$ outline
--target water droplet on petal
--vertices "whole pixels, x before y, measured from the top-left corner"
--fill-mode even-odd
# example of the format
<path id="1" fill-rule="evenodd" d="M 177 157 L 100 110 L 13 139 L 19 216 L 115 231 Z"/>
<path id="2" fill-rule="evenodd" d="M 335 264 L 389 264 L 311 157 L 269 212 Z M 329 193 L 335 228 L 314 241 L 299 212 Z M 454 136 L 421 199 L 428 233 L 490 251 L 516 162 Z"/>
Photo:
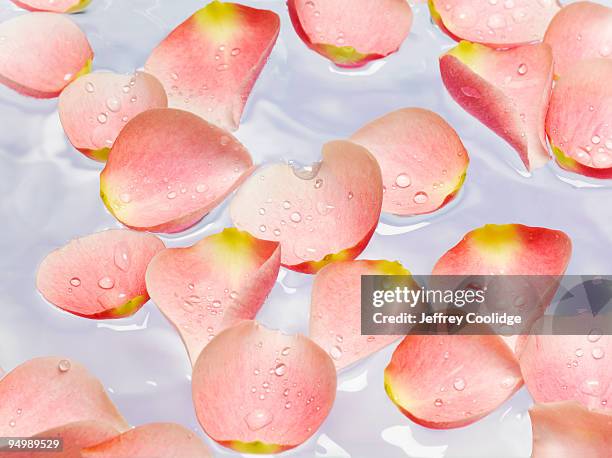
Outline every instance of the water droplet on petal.
<path id="1" fill-rule="evenodd" d="M 126 243 L 121 243 L 116 245 L 114 249 L 114 262 L 117 267 L 123 271 L 128 271 L 130 264 L 129 248 Z"/>
<path id="2" fill-rule="evenodd" d="M 68 372 L 71 368 L 71 364 L 69 360 L 63 359 L 59 361 L 58 366 L 58 370 L 63 373 L 64 373 Z"/>
<path id="3" fill-rule="evenodd" d="M 115 112 L 119 111 L 121 107 L 121 103 L 119 99 L 115 97 L 107 98 L 106 105 L 110 111 Z"/>
<path id="4" fill-rule="evenodd" d="M 596 359 L 601 359 L 605 356 L 605 352 L 603 348 L 601 347 L 597 347 L 593 348 L 591 353 L 593 358 Z"/>
<path id="5" fill-rule="evenodd" d="M 293 212 L 290 217 L 291 221 L 295 222 L 293 223 L 298 223 L 300 222 L 302 218 L 300 213 L 298 212 Z"/>
<path id="6" fill-rule="evenodd" d="M 410 177 L 406 174 L 404 173 L 397 175 L 395 183 L 397 187 L 402 188 L 410 187 L 411 181 Z"/>
<path id="7" fill-rule="evenodd" d="M 522 63 L 523 64 L 520 64 L 517 70 L 517 73 L 520 75 L 524 75 L 527 73 L 528 69 L 526 64 Z"/>
<path id="8" fill-rule="evenodd" d="M 77 287 L 81 285 L 81 282 L 79 278 L 75 277 L 74 277 L 70 279 L 70 284 L 75 287 Z"/>
<path id="9" fill-rule="evenodd" d="M 434 405 L 437 407 L 441 407 L 443 405 L 443 401 L 439 398 L 438 398 L 434 401 Z"/>
<path id="10" fill-rule="evenodd" d="M 333 346 L 329 352 L 331 357 L 335 360 L 339 360 L 342 356 L 342 349 L 338 346 Z"/>
<path id="11" fill-rule="evenodd" d="M 428 195 L 424 192 L 420 192 L 416 193 L 413 199 L 415 203 L 419 204 L 423 204 L 427 202 L 428 200 Z"/>
<path id="12" fill-rule="evenodd" d="M 103 289 L 111 289 L 114 287 L 114 283 L 115 284 L 113 279 L 107 276 L 100 278 L 98 282 L 98 286 Z"/>
<path id="13" fill-rule="evenodd" d="M 89 93 L 93 93 L 95 91 L 95 87 L 94 87 L 93 83 L 89 82 L 87 82 L 85 86 L 85 90 Z"/>
<path id="14" fill-rule="evenodd" d="M 248 427 L 253 431 L 257 431 L 272 423 L 273 417 L 267 410 L 263 409 L 256 409 L 248 414 L 244 419 Z"/>
<path id="15" fill-rule="evenodd" d="M 281 363 L 282 364 L 277 365 L 275 369 L 274 368 L 274 373 L 278 376 L 283 376 L 286 372 L 286 365 Z"/>
<path id="16" fill-rule="evenodd" d="M 100 113 L 97 117 L 97 119 L 100 124 L 104 124 L 106 123 L 108 118 L 106 114 L 104 113 Z"/>
<path id="17" fill-rule="evenodd" d="M 589 334 L 587 338 L 588 341 L 591 342 L 596 342 L 600 340 L 602 336 L 602 334 L 601 330 L 597 329 L 592 329 Z"/>
<path id="18" fill-rule="evenodd" d="M 463 391 L 465 388 L 466 384 L 464 379 L 462 378 L 458 378 L 454 380 L 453 385 L 454 389 L 458 391 Z"/>

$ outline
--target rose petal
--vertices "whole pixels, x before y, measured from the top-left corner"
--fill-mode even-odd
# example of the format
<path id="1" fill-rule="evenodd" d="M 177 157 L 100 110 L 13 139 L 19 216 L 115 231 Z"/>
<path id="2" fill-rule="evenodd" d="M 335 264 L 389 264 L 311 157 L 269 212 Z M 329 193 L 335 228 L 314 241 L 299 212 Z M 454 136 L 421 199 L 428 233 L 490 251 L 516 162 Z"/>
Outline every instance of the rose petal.
<path id="1" fill-rule="evenodd" d="M 235 130 L 238 126 L 247 99 L 275 43 L 280 27 L 279 17 L 272 11 L 257 9 L 238 4 L 214 1 L 195 13 L 170 33 L 154 50 L 145 65 L 146 71 L 156 76 L 163 84 L 168 94 L 169 106 L 190 111 L 223 128 Z"/>
<path id="2" fill-rule="evenodd" d="M 329 356 L 309 339 L 301 335 L 291 336 L 267 329 L 253 321 L 245 321 L 223 331 L 204 348 L 194 368 L 192 388 L 195 407 L 199 422 L 209 436 L 222 445 L 244 453 L 277 453 L 295 447 L 308 439 L 317 429 L 328 415 L 334 401 L 336 388 L 336 372 Z"/>
<path id="3" fill-rule="evenodd" d="M 310 337 L 331 355 L 337 369 L 341 369 L 376 352 L 398 339 L 399 336 L 382 335 L 370 336 L 361 334 L 361 275 L 411 275 L 399 262 L 359 260 L 332 263 L 323 268 L 316 276 L 313 284 L 310 317 Z"/>
<path id="4" fill-rule="evenodd" d="M 82 366 L 76 362 L 53 357 L 31 359 L 8 373 L 0 382 L 0 416 L 3 420 L 0 424 L 0 437 L 28 437 L 47 430 L 60 427 L 70 423 L 91 420 L 105 423 L 119 431 L 124 431 L 129 427 L 107 395 L 102 384 Z"/>
<path id="5" fill-rule="evenodd" d="M 37 273 L 37 288 L 48 301 L 60 308 L 76 315 L 91 318 L 121 318 L 135 313 L 149 298 L 145 284 L 145 274 L 147 266 L 152 257 L 164 248 L 163 242 L 153 235 L 140 233 L 123 229 L 114 229 L 101 232 L 73 240 L 63 247 L 52 252 L 42 262 Z"/>
<path id="6" fill-rule="evenodd" d="M 235 226 L 266 240 L 280 241 L 281 246 L 281 261 L 284 266 L 301 272 L 314 273 L 331 261 L 353 259 L 361 253 L 369 241 L 378 222 L 382 201 L 382 180 L 378 164 L 365 148 L 347 141 L 334 141 L 324 145 L 321 162 L 313 165 L 312 169 L 302 169 L 286 164 L 274 164 L 258 170 L 238 191 L 231 205 L 231 215 Z"/>
<path id="7" fill-rule="evenodd" d="M 608 85 L 600 82 L 612 80 L 612 59 L 591 59 L 581 61 L 562 75 L 556 83 L 552 96 L 546 120 L 546 128 L 557 162 L 562 168 L 591 177 L 600 178 L 612 178 L 612 129 L 610 122 L 612 115 L 612 88 Z"/>
<path id="8" fill-rule="evenodd" d="M 499 225 L 489 224 L 467 233 L 460 242 L 444 254 L 434 266 L 433 275 L 529 275 L 556 276 L 564 273 L 571 256 L 571 241 L 565 233 L 551 229 L 513 224 Z"/>
<path id="9" fill-rule="evenodd" d="M 407 108 L 390 113 L 369 123 L 352 135 L 351 141 L 364 146 L 375 156 L 381 168 L 385 192 L 383 198 L 383 211 L 401 215 L 412 215 L 430 213 L 442 207 L 453 199 L 464 182 L 469 160 L 467 152 L 455 131 L 444 119 L 431 111 L 418 108 Z"/>
<path id="10" fill-rule="evenodd" d="M 575 63 L 581 60 L 591 58 L 612 58 L 612 9 L 596 3 L 580 1 L 565 6 L 555 15 L 548 28 L 543 40 L 551 46 L 553 54 L 556 74 L 562 75 L 573 67 Z"/>
<path id="11" fill-rule="evenodd" d="M 252 169 L 252 160 L 247 150 L 229 133 L 188 112 L 174 109 L 154 109 L 140 114 L 127 124 L 116 140 L 100 179 L 101 196 L 107 207 L 116 218 L 124 224 L 135 229 L 169 233 L 181 231 L 195 224 L 217 205 L 245 179 Z"/>
<path id="12" fill-rule="evenodd" d="M 337 65 L 343 67 L 360 67 L 373 60 L 382 58 L 397 51 L 408 35 L 412 24 L 412 11 L 409 4 L 402 0 L 318 0 L 314 1 L 298 0 L 288 0 L 289 13 L 295 30 L 307 46 L 330 60 Z"/>
<path id="13" fill-rule="evenodd" d="M 152 423 L 137 427 L 99 444 L 85 448 L 81 452 L 83 458 L 186 458 L 213 458 L 212 453 L 199 437 L 185 427 L 171 423 Z"/>
<path id="14" fill-rule="evenodd" d="M 23 95 L 39 98 L 56 98 L 69 83 L 81 74 L 89 72 L 93 53 L 86 36 L 76 24 L 66 16 L 50 13 L 29 13 L 9 19 L 0 25 L 0 82 Z"/>
<path id="15" fill-rule="evenodd" d="M 587 336 L 549 335 L 533 335 L 528 338 L 521 353 L 519 362 L 527 388 L 536 402 L 552 402 L 568 400 L 577 400 L 590 409 L 609 409 L 608 400 L 612 399 L 612 384 L 610 384 L 610 359 L 612 355 L 612 336 L 603 336 L 597 331 Z"/>
<path id="16" fill-rule="evenodd" d="M 30 11 L 45 11 L 57 13 L 75 13 L 84 10 L 91 2 L 91 0 L 10 0 L 15 4 L 20 7 Z"/>
<path id="17" fill-rule="evenodd" d="M 192 363 L 196 361 L 197 357 L 212 337 L 224 329 L 246 319 L 253 319 L 275 283 L 280 265 L 280 248 L 278 243 L 260 240 L 233 228 L 227 228 L 223 232 L 206 237 L 192 247 L 167 249 L 157 254 L 149 265 L 146 276 L 147 288 L 156 304 L 164 314 L 177 328 L 188 350 Z"/>
<path id="18" fill-rule="evenodd" d="M 82 458 L 81 449 L 102 442 L 118 435 L 119 431 L 114 427 L 107 423 L 95 420 L 77 421 L 76 422 L 50 429 L 32 436 L 31 439 L 51 440 L 62 440 L 62 451 L 54 452 L 52 448 L 44 449 L 44 458 Z M 0 449 L 0 457 L 7 458 L 40 458 L 42 449 L 21 452 L 11 449 L 10 453 L 2 454 L 2 449 Z"/>
<path id="19" fill-rule="evenodd" d="M 440 68 L 443 81 L 450 94 L 458 104 L 509 143 L 518 153 L 528 170 L 543 166 L 549 159 L 545 136 L 544 125 L 552 84 L 553 73 L 552 54 L 549 46 L 545 44 L 528 45 L 505 51 L 496 51 L 482 45 L 462 42 L 440 58 Z"/>
<path id="20" fill-rule="evenodd" d="M 507 48 L 541 40 L 550 21 L 560 8 L 557 0 L 506 0 L 482 2 L 471 0 L 429 0 L 429 5 L 432 18 L 450 37 L 458 41 L 463 40 L 479 43 L 483 43 L 494 47 Z"/>
<path id="21" fill-rule="evenodd" d="M 134 75 L 123 75 L 106 72 L 83 75 L 65 88 L 60 95 L 58 110 L 65 133 L 74 147 L 93 159 L 103 161 L 107 159 L 110 148 L 126 123 L 139 113 L 154 108 L 165 108 L 167 104 L 166 94 L 160 83 L 153 76 L 139 71 Z"/>
<path id="22" fill-rule="evenodd" d="M 533 441 L 532 458 L 585 457 L 608 457 L 612 446 L 612 415 L 590 411 L 575 402 L 561 402 L 549 404 L 537 404 L 530 408 L 529 413 L 531 420 Z"/>
<path id="23" fill-rule="evenodd" d="M 396 349 L 389 364 L 385 370 L 385 388 L 389 397 L 407 417 L 420 425 L 436 429 L 446 429 L 466 426 L 489 414 L 513 395 L 522 385 L 520 370 L 512 352 L 499 336 L 491 335 L 455 335 L 417 336 L 410 335 L 405 338 Z"/>

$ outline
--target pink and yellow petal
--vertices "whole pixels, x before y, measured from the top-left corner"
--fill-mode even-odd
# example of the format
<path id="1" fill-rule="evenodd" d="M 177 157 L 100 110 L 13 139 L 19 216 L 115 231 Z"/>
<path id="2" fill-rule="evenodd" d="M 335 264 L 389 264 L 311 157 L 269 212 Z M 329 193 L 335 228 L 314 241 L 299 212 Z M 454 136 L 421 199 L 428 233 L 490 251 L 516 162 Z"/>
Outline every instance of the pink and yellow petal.
<path id="1" fill-rule="evenodd" d="M 310 313 L 309 335 L 318 345 L 329 353 L 338 371 L 376 352 L 396 340 L 400 336 L 378 335 L 361 335 L 361 275 L 411 275 L 400 263 L 381 260 L 336 261 L 326 266 L 317 273 L 313 284 Z"/>
<path id="2" fill-rule="evenodd" d="M 340 67 L 360 67 L 373 60 L 379 59 L 397 51 L 408 35 L 412 24 L 412 11 L 408 3 L 401 0 L 321 0 L 316 1 L 296 0 L 288 0 L 290 18 L 297 33 L 307 46 L 327 58 Z"/>
<path id="3" fill-rule="evenodd" d="M 245 321 L 223 331 L 204 348 L 194 368 L 192 388 L 194 403 L 199 422 L 208 435 L 222 445 L 244 453 L 276 453 L 296 447 L 313 435 L 329 413 L 334 401 L 336 389 L 336 372 L 330 357 L 311 340 L 301 335 L 291 336 L 267 329 L 253 321 Z"/>
<path id="4" fill-rule="evenodd" d="M 379 165 L 365 148 L 347 141 L 334 141 L 324 145 L 321 162 L 313 165 L 310 169 L 301 169 L 289 164 L 274 164 L 257 170 L 237 192 L 231 205 L 231 215 L 235 226 L 265 240 L 278 241 L 281 245 L 281 261 L 284 266 L 301 272 L 314 273 L 330 262 L 353 259 L 365 248 L 377 225 L 382 203 L 382 180 Z"/>
<path id="5" fill-rule="evenodd" d="M 464 183 L 469 161 L 468 153 L 454 129 L 440 116 L 428 110 L 417 108 L 407 108 L 390 113 L 367 124 L 351 136 L 352 141 L 365 147 L 377 160 L 381 168 L 384 190 L 382 211 L 401 215 L 413 215 L 429 213 L 442 207 L 452 200 Z"/>
<path id="6" fill-rule="evenodd" d="M 195 13 L 170 33 L 153 51 L 144 68 L 159 79 L 168 93 L 169 106 L 193 112 L 208 121 L 226 129 L 237 129 L 247 99 L 274 45 L 280 29 L 280 20 L 275 13 L 238 4 L 213 1 Z"/>
<path id="7" fill-rule="evenodd" d="M 389 397 L 406 416 L 420 425 L 436 429 L 449 429 L 469 425 L 489 414 L 514 394 L 522 385 L 520 370 L 513 353 L 500 337 L 492 335 L 454 335 L 420 336 L 406 336 L 396 349 L 389 364 L 385 370 L 385 388 Z"/>
<path id="8" fill-rule="evenodd" d="M 612 89 L 606 84 L 600 84 L 612 78 L 612 59 L 587 59 L 578 62 L 563 73 L 556 83 L 553 91 L 546 120 L 546 130 L 558 164 L 564 169 L 587 176 L 597 178 L 612 178 L 612 128 L 609 121 L 612 114 Z"/>
<path id="9" fill-rule="evenodd" d="M 153 300 L 161 311 L 177 328 L 186 346 L 193 364 L 203 349 L 213 337 L 224 329 L 244 320 L 253 320 L 276 281 L 280 265 L 280 249 L 278 243 L 256 239 L 248 233 L 229 228 L 219 233 L 206 237 L 191 247 L 166 249 L 156 255 L 149 265 L 146 276 L 147 288 Z"/>
<path id="10" fill-rule="evenodd" d="M 502 2 L 479 2 L 472 0 L 428 0 L 432 18 L 451 38 L 485 44 L 495 48 L 508 48 L 541 40 L 553 16 L 561 9 L 556 0 L 514 0 Z"/>
<path id="11" fill-rule="evenodd" d="M 164 248 L 163 242 L 153 235 L 128 230 L 116 229 L 101 232 L 73 240 L 63 247 L 52 252 L 42 261 L 37 274 L 37 286 L 43 297 L 56 306 L 75 315 L 91 318 L 120 318 L 134 314 L 149 298 L 145 283 L 145 274 L 147 266 L 152 257 Z"/>
<path id="12" fill-rule="evenodd" d="M 181 425 L 170 423 L 151 423 L 131 429 L 117 436 L 92 446 L 86 447 L 81 450 L 81 457 L 86 458 L 186 458 L 212 458 L 213 454 L 200 438 L 194 433 Z"/>
<path id="13" fill-rule="evenodd" d="M 7 437 L 29 437 L 48 430 L 61 427 L 74 422 L 89 421 L 102 422 L 119 431 L 125 431 L 129 426 L 108 397 L 102 384 L 81 365 L 76 362 L 56 357 L 44 357 L 30 360 L 17 367 L 0 380 L 0 418 L 7 420 L 0 423 L 0 435 Z"/>
<path id="14" fill-rule="evenodd" d="M 167 104 L 166 94 L 160 83 L 151 75 L 139 71 L 134 75 L 123 75 L 107 72 L 99 72 L 85 75 L 77 79 L 65 88 L 60 95 L 58 109 L 61 122 L 67 136 L 74 147 L 94 160 L 105 161 L 116 138 L 127 122 L 143 111 L 156 108 L 165 108 Z"/>
<path id="15" fill-rule="evenodd" d="M 549 159 L 544 126 L 552 86 L 553 70 L 552 54 L 549 46 L 545 44 L 524 45 L 510 50 L 494 50 L 482 45 L 463 41 L 440 58 L 440 68 L 443 82 L 450 94 L 458 104 L 509 143 L 517 152 L 528 170 L 540 167 L 547 163 Z"/>
<path id="16" fill-rule="evenodd" d="M 8 20 L 0 24 L 0 82 L 23 95 L 39 98 L 56 98 L 68 84 L 80 75 L 89 71 L 93 57 L 93 52 L 85 35 L 77 25 L 67 17 L 53 13 L 28 13 Z"/>
<path id="17" fill-rule="evenodd" d="M 134 229 L 169 233 L 181 231 L 195 224 L 214 208 L 251 173 L 253 166 L 249 152 L 232 135 L 189 112 L 173 109 L 155 109 L 139 114 L 123 128 L 114 144 L 105 167 L 100 176 L 100 188 L 102 199 L 109 210 L 120 222 Z"/>

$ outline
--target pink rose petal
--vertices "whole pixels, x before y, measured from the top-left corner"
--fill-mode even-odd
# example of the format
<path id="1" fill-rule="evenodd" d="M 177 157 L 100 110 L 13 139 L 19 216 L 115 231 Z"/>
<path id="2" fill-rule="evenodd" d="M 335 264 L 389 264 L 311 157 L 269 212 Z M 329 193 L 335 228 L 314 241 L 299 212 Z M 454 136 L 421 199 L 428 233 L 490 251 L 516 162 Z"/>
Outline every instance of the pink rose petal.
<path id="1" fill-rule="evenodd" d="M 563 232 L 551 229 L 514 224 L 497 225 L 489 224 L 467 233 L 460 242 L 444 254 L 437 262 L 433 270 L 432 275 L 531 275 L 556 276 L 564 273 L 570 259 L 572 250 L 571 239 Z"/>
<path id="2" fill-rule="evenodd" d="M 399 0 L 288 0 L 289 13 L 295 30 L 307 46 L 330 60 L 335 64 L 342 67 L 360 67 L 373 60 L 379 59 L 397 51 L 409 33 L 412 23 L 412 11 L 407 1 Z"/>
<path id="3" fill-rule="evenodd" d="M 74 361 L 53 357 L 31 359 L 8 373 L 0 382 L 0 425 L 0 437 L 27 437 L 72 423 L 91 420 L 102 422 L 119 431 L 124 431 L 129 427 L 107 395 L 102 384 L 82 366 Z"/>
<path id="4" fill-rule="evenodd" d="M 336 373 L 333 363 L 326 353 L 309 339 L 301 335 L 291 336 L 267 329 L 253 321 L 245 321 L 223 331 L 204 348 L 194 368 L 192 387 L 194 403 L 199 422 L 210 437 L 222 445 L 243 453 L 276 453 L 296 447 L 312 436 L 328 415 L 334 401 L 336 389 Z"/>
<path id="5" fill-rule="evenodd" d="M 89 72 L 93 53 L 86 36 L 76 24 L 66 16 L 50 13 L 28 13 L 8 20 L 0 24 L 0 82 L 21 94 L 38 98 L 56 98 L 67 85 L 81 74 Z"/>
<path id="6" fill-rule="evenodd" d="M 57 13 L 74 13 L 82 11 L 90 4 L 92 0 L 10 0 L 15 4 L 20 7 L 30 11 L 45 11 Z"/>
<path id="7" fill-rule="evenodd" d="M 554 402 L 568 400 L 575 400 L 592 409 L 606 409 L 610 411 L 612 404 L 608 405 L 608 401 L 612 399 L 612 386 L 610 382 L 612 350 L 612 337 L 603 335 L 595 329 L 587 336 L 549 335 L 533 335 L 528 337 L 519 360 L 526 386 L 536 402 Z"/>
<path id="8" fill-rule="evenodd" d="M 557 162 L 562 168 L 591 177 L 600 178 L 612 178 L 612 127 L 610 123 L 612 116 L 612 89 L 609 84 L 601 84 L 612 79 L 612 59 L 590 59 L 581 61 L 563 73 L 554 88 L 546 120 L 546 129 Z"/>
<path id="9" fill-rule="evenodd" d="M 145 284 L 145 274 L 147 266 L 152 257 L 164 248 L 163 242 L 153 235 L 122 229 L 114 229 L 101 232 L 73 240 L 63 247 L 52 252 L 42 262 L 37 273 L 37 287 L 43 296 L 54 305 L 73 314 L 89 318 L 121 318 L 135 313 L 149 298 Z"/>
<path id="10" fill-rule="evenodd" d="M 541 40 L 550 21 L 560 8 L 557 0 L 493 0 L 480 2 L 472 0 L 429 0 L 429 5 L 432 18 L 446 33 L 454 39 L 482 43 L 499 48 L 507 48 Z"/>
<path id="11" fill-rule="evenodd" d="M 46 441 L 51 440 L 62 440 L 62 450 L 55 452 L 52 448 L 44 449 L 44 458 L 82 458 L 81 451 L 83 447 L 91 446 L 116 436 L 120 433 L 116 428 L 107 423 L 95 420 L 86 420 L 67 424 L 41 432 L 31 437 L 32 440 L 39 439 Z M 30 451 L 18 452 L 13 449 L 9 453 L 3 454 L 0 448 L 0 457 L 5 458 L 40 458 L 42 451 L 41 449 L 34 449 Z"/>
<path id="12" fill-rule="evenodd" d="M 247 99 L 275 43 L 280 27 L 279 17 L 271 11 L 257 9 L 238 4 L 213 1 L 195 13 L 175 29 L 154 49 L 145 66 L 146 71 L 156 76 L 163 84 L 168 94 L 169 106 L 190 111 L 223 128 L 235 130 L 238 126 Z"/>
<path id="13" fill-rule="evenodd" d="M 127 124 L 116 140 L 100 178 L 101 196 L 108 209 L 120 222 L 134 229 L 169 233 L 181 231 L 194 225 L 214 208 L 248 176 L 253 166 L 249 153 L 232 135 L 189 112 L 173 109 L 154 109 L 140 114 Z"/>
<path id="14" fill-rule="evenodd" d="M 280 265 L 280 248 L 278 243 L 256 239 L 249 234 L 229 227 L 220 233 L 206 237 L 192 247 L 167 249 L 157 254 L 149 265 L 146 276 L 147 288 L 156 304 L 164 314 L 177 328 L 188 350 L 193 364 L 201 351 L 214 336 L 224 329 L 246 319 L 253 319 L 275 283 Z"/>
<path id="15" fill-rule="evenodd" d="M 312 170 L 300 168 L 287 164 L 276 164 L 261 168 L 238 190 L 231 206 L 232 219 L 236 227 L 249 232 L 259 238 L 281 242 L 281 264 L 299 272 L 314 273 L 331 261 L 353 259 L 361 253 L 369 241 L 377 225 L 382 202 L 382 180 L 378 164 L 365 148 L 347 141 L 334 141 L 324 145 L 321 162 L 313 165 Z"/>
<path id="16" fill-rule="evenodd" d="M 153 76 L 139 71 L 134 75 L 123 75 L 107 72 L 99 72 L 82 76 L 66 87 L 60 96 L 58 110 L 65 133 L 74 147 L 93 159 L 104 161 L 108 158 L 108 153 L 119 133 L 130 119 L 142 112 L 154 108 L 165 108 L 167 104 L 166 94 L 160 83 Z"/>
<path id="17" fill-rule="evenodd" d="M 437 429 L 449 429 L 468 425 L 489 414 L 514 394 L 522 385 L 521 374 L 513 353 L 499 336 L 491 335 L 459 335 L 411 336 L 405 338 L 395 351 L 391 360 L 385 371 L 385 388 L 389 397 L 407 417 L 422 426 Z"/>
<path id="18" fill-rule="evenodd" d="M 213 458 L 212 453 L 199 437 L 191 431 L 180 425 L 171 423 L 151 423 L 127 431 L 120 435 L 95 445 L 84 448 L 81 452 L 82 458 L 189 458 Z"/>
<path id="19" fill-rule="evenodd" d="M 540 167 L 547 163 L 549 158 L 545 135 L 544 124 L 552 85 L 553 73 L 552 53 L 549 46 L 545 44 L 525 45 L 511 50 L 497 51 L 482 45 L 462 42 L 458 46 L 440 57 L 440 68 L 443 81 L 450 94 L 458 104 L 509 143 L 517 152 L 528 170 Z"/>
<path id="20" fill-rule="evenodd" d="M 428 110 L 417 108 L 406 108 L 388 114 L 371 122 L 360 129 L 350 137 L 352 141 L 365 147 L 375 156 L 381 168 L 385 192 L 383 198 L 383 211 L 401 215 L 412 215 L 430 213 L 444 206 L 453 199 L 463 184 L 469 161 L 468 154 L 457 134 L 449 124 L 438 115 Z"/>
<path id="21" fill-rule="evenodd" d="M 411 275 L 399 262 L 360 260 L 351 261 L 335 262 L 323 268 L 316 276 L 313 284 L 310 317 L 310 337 L 331 355 L 337 369 L 341 369 L 383 348 L 399 338 L 399 336 L 380 335 L 376 336 L 361 335 L 361 275 Z"/>
<path id="22" fill-rule="evenodd" d="M 555 15 L 548 28 L 543 40 L 552 47 L 556 75 L 562 75 L 569 70 L 580 60 L 592 58 L 612 58 L 612 9 L 596 3 L 580 1 L 565 6 Z"/>
<path id="23" fill-rule="evenodd" d="M 533 441 L 532 458 L 589 457 L 608 457 L 612 448 L 612 415 L 587 410 L 579 404 L 574 402 L 561 402 L 548 404 L 536 404 L 528 411 L 531 419 Z"/>

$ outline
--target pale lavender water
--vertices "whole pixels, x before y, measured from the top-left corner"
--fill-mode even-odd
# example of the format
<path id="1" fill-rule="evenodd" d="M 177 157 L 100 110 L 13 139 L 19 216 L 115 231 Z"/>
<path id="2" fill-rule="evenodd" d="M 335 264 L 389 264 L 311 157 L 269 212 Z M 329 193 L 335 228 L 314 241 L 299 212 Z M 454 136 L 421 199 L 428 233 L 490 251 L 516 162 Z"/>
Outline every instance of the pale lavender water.
<path id="1" fill-rule="evenodd" d="M 517 223 L 561 229 L 569 234 L 575 246 L 568 274 L 612 273 L 610 185 L 567 174 L 552 164 L 528 177 L 512 149 L 453 102 L 440 81 L 436 57 L 454 44 L 430 23 L 426 5 L 414 4 L 415 24 L 400 52 L 359 71 L 341 71 L 307 49 L 294 33 L 282 1 L 262 0 L 243 3 L 276 10 L 282 17 L 282 34 L 251 96 L 238 136 L 259 163 L 289 158 L 305 163 L 317 160 L 324 141 L 346 137 L 369 120 L 401 107 L 419 106 L 438 112 L 456 128 L 472 157 L 467 180 L 458 200 L 436 214 L 417 218 L 384 217 L 362 258 L 399 260 L 414 273 L 428 274 L 437 258 L 458 241 L 466 231 L 487 223 Z M 56 110 L 56 101 L 27 99 L 0 86 L 0 209 L 2 232 L 0 239 L 0 366 L 8 370 L 30 358 L 43 355 L 61 355 L 84 363 L 102 380 L 114 402 L 133 425 L 157 421 L 176 421 L 203 435 L 194 414 L 190 390 L 190 364 L 178 334 L 150 302 L 132 318 L 114 321 L 91 321 L 63 313 L 46 303 L 35 290 L 34 278 L 38 263 L 48 252 L 73 238 L 118 225 L 98 198 L 98 174 L 102 167 L 74 151 L 64 136 Z M 284 455 L 299 457 L 425 457 L 530 456 L 531 432 L 527 410 L 532 401 L 524 389 L 486 418 L 469 427 L 447 431 L 428 430 L 410 422 L 390 402 L 383 390 L 382 373 L 392 354 L 393 345 L 340 375 L 338 396 L 330 417 L 308 443 Z M 73 16 L 88 35 L 96 53 L 94 69 L 129 73 L 142 66 L 151 49 L 175 26 L 206 2 L 191 0 L 95 0 L 86 13 Z M 257 318 L 265 324 L 289 332 L 307 332 L 311 277 L 283 270 L 271 295 Z M 169 246 L 188 245 L 231 224 L 225 203 L 197 226 L 183 234 L 163 238 Z M 20 14 L 8 0 L 0 0 L 0 20 Z M 219 456 L 241 456 L 224 450 L 205 438 Z"/>

